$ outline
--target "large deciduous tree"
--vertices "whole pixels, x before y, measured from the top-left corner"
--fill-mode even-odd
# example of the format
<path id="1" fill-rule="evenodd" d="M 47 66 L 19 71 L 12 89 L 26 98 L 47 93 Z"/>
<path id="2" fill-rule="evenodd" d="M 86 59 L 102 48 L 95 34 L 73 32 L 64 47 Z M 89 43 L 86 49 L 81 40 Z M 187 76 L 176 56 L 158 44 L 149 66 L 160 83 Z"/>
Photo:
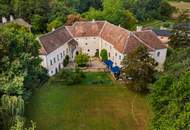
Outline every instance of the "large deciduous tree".
<path id="1" fill-rule="evenodd" d="M 112 0 L 103 0 L 103 11 L 93 10 L 95 9 L 90 9 L 90 11 L 84 14 L 86 16 L 84 17 L 90 20 L 95 19 L 97 19 L 106 20 L 117 25 L 121 24 L 120 25 L 127 28 L 131 28 L 137 21 L 134 15 L 130 11 L 125 9 L 124 2 L 124 0 L 116 0 L 118 1 Z"/>
<path id="2" fill-rule="evenodd" d="M 190 123 L 189 125 L 190 116 L 190 112 L 189 114 L 190 108 L 190 96 L 189 98 L 190 91 L 190 87 L 189 89 L 190 83 L 190 72 L 186 72 L 188 73 L 183 74 L 178 78 L 173 77 L 171 74 L 163 77 L 158 80 L 153 86 L 153 88 L 151 96 L 151 101 L 154 113 L 154 115 L 150 129 L 153 130 L 158 130 L 158 129 L 162 130 L 166 129 L 177 130 L 186 130 L 190 129 Z"/>
<path id="3" fill-rule="evenodd" d="M 148 83 L 151 83 L 153 80 L 155 69 L 156 65 L 154 59 L 152 59 L 149 55 L 148 51 L 147 50 L 144 46 L 139 46 L 139 47 L 134 50 L 134 51 L 130 53 L 125 56 L 122 63 L 123 66 L 122 70 L 122 74 L 123 78 L 128 86 L 133 90 L 141 92 L 147 92 L 148 90 Z"/>
<path id="4" fill-rule="evenodd" d="M 40 66 L 41 60 L 39 57 L 39 55 L 38 51 L 40 46 L 34 36 L 25 29 L 17 25 L 11 24 L 6 25 L 0 28 L 0 91 L 3 93 L 21 95 L 19 94 L 23 94 L 24 87 L 28 87 L 36 82 L 40 82 L 44 75 L 45 78 L 46 76 L 44 69 Z"/>
<path id="5" fill-rule="evenodd" d="M 67 18 L 66 25 L 70 26 L 74 24 L 75 22 L 80 21 L 85 21 L 85 19 L 79 14 L 71 14 L 67 16 Z"/>

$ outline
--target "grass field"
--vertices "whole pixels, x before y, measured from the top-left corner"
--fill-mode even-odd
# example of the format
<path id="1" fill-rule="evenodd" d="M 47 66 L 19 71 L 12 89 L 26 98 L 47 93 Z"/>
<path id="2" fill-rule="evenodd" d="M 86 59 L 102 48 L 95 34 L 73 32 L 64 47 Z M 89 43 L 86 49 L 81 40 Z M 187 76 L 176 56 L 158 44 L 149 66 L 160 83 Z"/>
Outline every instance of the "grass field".
<path id="1" fill-rule="evenodd" d="M 37 130 L 144 130 L 147 128 L 149 120 L 152 115 L 147 101 L 145 97 L 141 95 L 137 95 L 127 89 L 121 85 L 113 84 L 109 78 L 109 75 L 104 73 L 86 73 L 86 78 L 81 85 L 69 86 L 64 86 L 61 82 L 57 83 L 50 81 L 40 88 L 35 91 L 31 99 L 27 105 L 26 110 L 26 116 L 29 120 L 34 120 L 37 124 Z M 101 76 L 106 82 L 102 85 L 91 85 L 89 81 L 98 80 Z"/>

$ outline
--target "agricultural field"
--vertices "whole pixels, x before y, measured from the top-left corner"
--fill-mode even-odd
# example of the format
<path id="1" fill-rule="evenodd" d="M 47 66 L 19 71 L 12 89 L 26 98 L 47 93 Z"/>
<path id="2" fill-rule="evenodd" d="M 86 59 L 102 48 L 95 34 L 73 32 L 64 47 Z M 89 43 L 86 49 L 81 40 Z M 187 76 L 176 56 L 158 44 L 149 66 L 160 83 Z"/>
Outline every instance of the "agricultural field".
<path id="1" fill-rule="evenodd" d="M 190 9 L 190 2 L 181 2 L 173 1 L 168 3 L 170 3 L 170 4 L 178 9 L 183 10 Z"/>

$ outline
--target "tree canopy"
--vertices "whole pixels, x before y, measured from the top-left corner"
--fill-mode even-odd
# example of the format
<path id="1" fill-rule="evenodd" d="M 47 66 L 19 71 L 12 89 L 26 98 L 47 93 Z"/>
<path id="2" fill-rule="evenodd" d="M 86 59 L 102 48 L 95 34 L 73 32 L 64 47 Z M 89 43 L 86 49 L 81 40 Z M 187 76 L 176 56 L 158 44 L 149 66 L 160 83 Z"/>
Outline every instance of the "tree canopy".
<path id="1" fill-rule="evenodd" d="M 128 86 L 133 90 L 141 92 L 147 92 L 148 90 L 148 83 L 152 83 L 155 71 L 155 69 L 156 65 L 154 59 L 150 57 L 148 52 L 146 48 L 144 46 L 140 46 L 137 48 L 132 52 L 126 55 L 123 60 L 122 65 L 123 65 L 122 72 L 123 78 Z"/>

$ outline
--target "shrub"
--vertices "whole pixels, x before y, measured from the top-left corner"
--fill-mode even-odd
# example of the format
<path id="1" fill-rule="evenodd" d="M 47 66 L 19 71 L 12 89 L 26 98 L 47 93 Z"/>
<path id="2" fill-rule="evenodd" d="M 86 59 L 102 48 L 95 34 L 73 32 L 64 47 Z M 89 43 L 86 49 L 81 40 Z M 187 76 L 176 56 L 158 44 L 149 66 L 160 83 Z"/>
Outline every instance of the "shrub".
<path id="1" fill-rule="evenodd" d="M 79 53 L 80 54 L 76 56 L 76 61 L 77 65 L 81 67 L 85 67 L 89 61 L 89 56 L 87 54 Z"/>
<path id="2" fill-rule="evenodd" d="M 69 61 L 69 59 L 70 59 L 68 55 L 67 54 L 63 62 L 64 67 L 68 65 Z"/>
<path id="3" fill-rule="evenodd" d="M 72 85 L 81 83 L 84 77 L 85 77 L 84 73 L 79 69 L 77 68 L 74 70 L 63 70 L 60 75 L 59 78 L 63 80 L 64 81 L 66 85 Z"/>
<path id="4" fill-rule="evenodd" d="M 104 61 L 108 60 L 108 56 L 107 51 L 106 49 L 102 49 L 100 55 L 103 61 Z"/>

